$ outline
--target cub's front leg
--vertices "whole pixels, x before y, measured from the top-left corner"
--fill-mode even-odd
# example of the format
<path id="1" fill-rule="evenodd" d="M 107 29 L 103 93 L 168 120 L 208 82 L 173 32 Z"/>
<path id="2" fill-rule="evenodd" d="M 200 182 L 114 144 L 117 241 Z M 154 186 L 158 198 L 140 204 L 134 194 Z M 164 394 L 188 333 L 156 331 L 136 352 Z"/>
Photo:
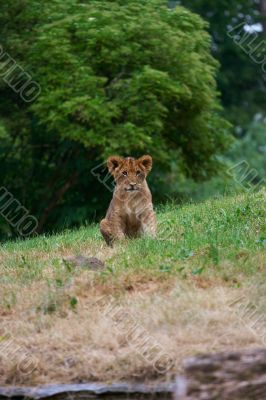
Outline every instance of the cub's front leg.
<path id="1" fill-rule="evenodd" d="M 107 218 L 101 221 L 100 228 L 102 234 L 106 242 L 109 246 L 112 246 L 113 242 L 117 240 L 121 240 L 125 238 L 125 225 L 122 218 L 121 217 L 117 212 L 113 212 L 113 214 Z"/>
<path id="2" fill-rule="evenodd" d="M 154 212 L 152 207 L 150 207 L 140 216 L 141 226 L 141 230 L 143 234 L 151 237 L 155 238 L 157 233 L 157 221 L 155 212 Z"/>

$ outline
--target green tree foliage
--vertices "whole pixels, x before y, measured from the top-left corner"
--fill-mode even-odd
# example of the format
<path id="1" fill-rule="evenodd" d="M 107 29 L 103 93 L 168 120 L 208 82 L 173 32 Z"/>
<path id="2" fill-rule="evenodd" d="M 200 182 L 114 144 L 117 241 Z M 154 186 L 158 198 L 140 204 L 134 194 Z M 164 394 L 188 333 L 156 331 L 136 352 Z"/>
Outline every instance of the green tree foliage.
<path id="1" fill-rule="evenodd" d="M 228 124 L 221 116 L 215 78 L 218 64 L 210 54 L 211 39 L 205 29 L 206 25 L 201 18 L 182 7 L 169 10 L 163 0 L 143 1 L 100 1 L 54 0 L 47 2 L 32 0 L 6 0 L 2 6 L 0 20 L 2 47 L 41 85 L 41 95 L 32 103 L 25 103 L 4 81 L 0 81 L 0 141 L 1 180 L 40 220 L 40 229 L 61 228 L 65 226 L 73 226 L 92 218 L 105 207 L 110 195 L 105 188 L 89 171 L 112 153 L 127 155 L 152 154 L 158 166 L 170 169 L 172 160 L 178 165 L 183 175 L 198 180 L 213 176 L 219 167 L 217 155 L 226 149 L 230 140 L 228 133 Z"/>
<path id="2" fill-rule="evenodd" d="M 199 0 L 181 0 L 179 1 L 171 1 L 171 5 L 182 4 L 202 16 L 205 20 L 209 22 L 209 30 L 212 36 L 213 42 L 212 48 L 214 57 L 219 60 L 221 67 L 218 74 L 218 87 L 222 94 L 222 100 L 228 116 L 233 123 L 245 128 L 249 125 L 250 121 L 256 112 L 265 112 L 266 102 L 266 76 L 261 67 L 261 64 L 255 62 L 247 53 L 265 40 L 265 33 L 261 31 L 253 31 L 246 44 L 246 52 L 239 46 L 234 41 L 228 34 L 231 29 L 238 26 L 242 23 L 246 23 L 250 27 L 263 21 L 263 16 L 259 6 L 262 1 L 256 0 L 225 0 L 221 1 Z M 243 36 L 244 31 L 242 26 L 239 30 Z M 264 55 L 266 56 L 264 44 Z"/>
<path id="3" fill-rule="evenodd" d="M 249 164 L 249 168 L 254 176 L 254 184 L 256 185 L 260 182 L 266 184 L 266 147 L 265 142 L 266 122 L 266 118 L 263 119 L 261 115 L 257 115 L 256 119 L 250 126 L 246 134 L 242 139 L 238 139 L 229 153 L 230 159 L 234 165 L 238 161 L 245 160 Z"/>

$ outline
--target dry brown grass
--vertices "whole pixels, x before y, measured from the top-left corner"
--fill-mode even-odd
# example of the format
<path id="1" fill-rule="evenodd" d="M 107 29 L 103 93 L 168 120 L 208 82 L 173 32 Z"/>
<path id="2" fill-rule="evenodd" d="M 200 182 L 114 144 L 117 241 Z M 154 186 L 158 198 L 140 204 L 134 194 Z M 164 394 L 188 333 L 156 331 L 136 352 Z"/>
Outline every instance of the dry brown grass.
<path id="1" fill-rule="evenodd" d="M 207 288 L 185 286 L 176 280 L 170 289 L 162 291 L 158 284 L 153 283 L 143 291 L 139 290 L 114 298 L 109 295 L 104 295 L 95 288 L 90 294 L 90 284 L 88 280 L 88 294 L 77 282 L 72 289 L 72 295 L 77 295 L 79 301 L 78 310 L 70 310 L 66 305 L 61 307 L 60 311 L 50 314 L 42 314 L 33 307 L 40 292 L 40 287 L 28 289 L 21 293 L 21 299 L 31 293 L 26 303 L 19 303 L 15 310 L 2 320 L 1 328 L 10 333 L 12 340 L 20 349 L 17 356 L 12 354 L 13 345 L 0 361 L 0 384 L 38 384 L 62 382 L 103 381 L 142 379 L 170 379 L 181 370 L 182 360 L 188 356 L 207 352 L 260 346 L 263 338 L 250 330 L 248 321 L 243 320 L 236 307 L 230 305 L 236 297 L 235 289 L 212 285 Z M 135 340 L 131 340 L 132 330 L 137 323 L 143 337 L 147 336 L 150 342 L 160 346 L 175 362 L 171 369 L 161 376 L 154 368 L 153 357 L 149 356 L 150 361 L 143 355 L 140 344 Z M 25 373 L 25 368 L 17 368 L 23 364 L 23 354 L 30 354 L 29 360 L 36 360 L 36 369 L 30 373 Z M 123 321 L 118 312 L 113 313 L 114 307 L 118 311 L 130 316 Z M 237 292 L 237 297 L 245 291 Z M 113 308 L 108 309 L 111 303 Z"/>

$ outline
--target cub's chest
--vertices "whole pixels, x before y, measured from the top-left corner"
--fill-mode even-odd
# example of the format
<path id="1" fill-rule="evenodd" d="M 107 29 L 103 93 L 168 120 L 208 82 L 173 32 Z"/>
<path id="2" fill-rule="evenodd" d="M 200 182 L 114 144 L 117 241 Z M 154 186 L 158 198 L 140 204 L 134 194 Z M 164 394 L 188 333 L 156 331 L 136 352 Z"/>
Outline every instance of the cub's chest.
<path id="1" fill-rule="evenodd" d="M 145 202 L 142 196 L 135 195 L 134 198 L 130 198 L 130 197 L 125 201 L 123 207 L 123 211 L 125 215 L 127 218 L 132 220 L 136 219 L 140 215 L 142 211 L 145 206 Z"/>
<path id="2" fill-rule="evenodd" d="M 123 211 L 125 224 L 127 228 L 127 230 L 134 231 L 139 229 L 140 225 L 140 217 L 143 207 L 143 201 L 141 201 L 141 198 L 135 199 L 137 198 L 130 200 L 124 204 Z"/>

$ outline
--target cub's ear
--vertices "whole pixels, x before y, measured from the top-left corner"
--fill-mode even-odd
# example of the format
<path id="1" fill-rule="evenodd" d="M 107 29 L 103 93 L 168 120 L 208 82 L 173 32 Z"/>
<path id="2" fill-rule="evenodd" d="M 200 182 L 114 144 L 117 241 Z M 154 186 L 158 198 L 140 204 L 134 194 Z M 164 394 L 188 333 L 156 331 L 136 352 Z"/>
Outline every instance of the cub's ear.
<path id="1" fill-rule="evenodd" d="M 147 174 L 151 171 L 152 167 L 152 157 L 148 155 L 143 155 L 145 156 L 140 157 L 137 161 L 139 165 L 143 166 Z"/>
<path id="2" fill-rule="evenodd" d="M 121 157 L 117 156 L 110 156 L 107 161 L 107 165 L 109 173 L 113 175 L 116 168 L 122 163 L 123 159 Z"/>

